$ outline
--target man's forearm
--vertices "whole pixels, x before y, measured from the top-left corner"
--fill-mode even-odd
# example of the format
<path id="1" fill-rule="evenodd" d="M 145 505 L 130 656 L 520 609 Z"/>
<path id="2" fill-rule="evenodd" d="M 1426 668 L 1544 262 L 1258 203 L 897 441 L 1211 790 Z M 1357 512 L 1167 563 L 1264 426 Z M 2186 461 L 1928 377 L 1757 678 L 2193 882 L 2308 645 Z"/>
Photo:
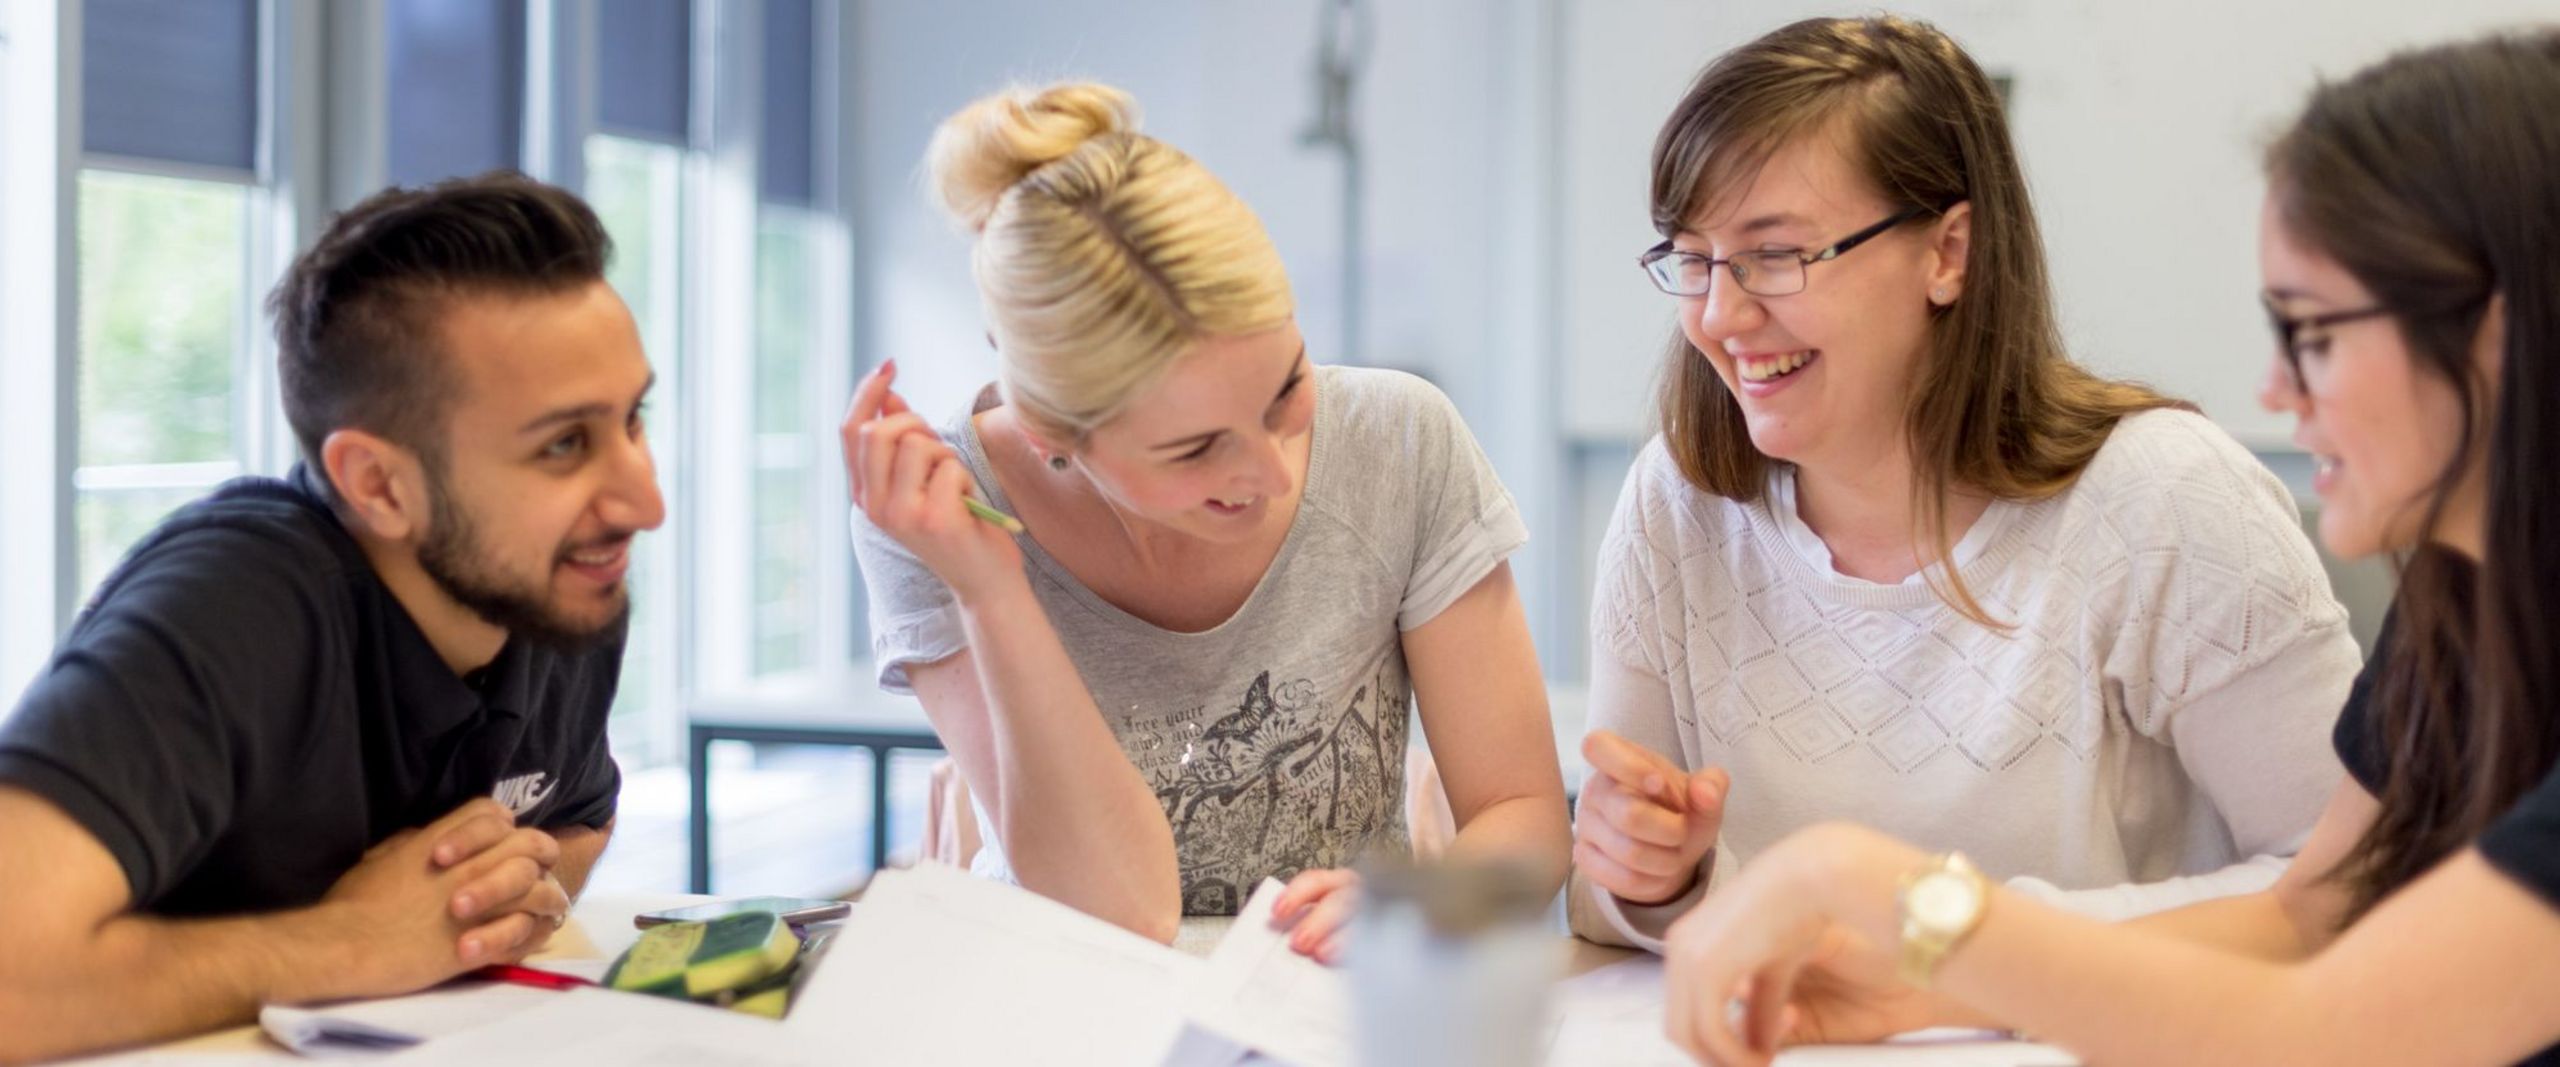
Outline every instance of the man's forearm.
<path id="1" fill-rule="evenodd" d="M 326 918 L 317 907 L 272 915 L 202 920 L 174 920 L 128 914 L 108 921 L 77 945 L 60 945 L 0 966 L 0 1062 L 19 1062 L 169 1039 L 253 1020 L 261 1004 L 329 999 L 344 992 L 332 984 L 347 973 L 351 943 L 328 934 Z"/>
<path id="2" fill-rule="evenodd" d="M 574 902 L 581 895 L 611 836 L 615 823 L 610 821 L 600 829 L 577 827 L 557 831 L 554 835 L 560 847 L 559 859 L 552 869 L 553 875 Z"/>

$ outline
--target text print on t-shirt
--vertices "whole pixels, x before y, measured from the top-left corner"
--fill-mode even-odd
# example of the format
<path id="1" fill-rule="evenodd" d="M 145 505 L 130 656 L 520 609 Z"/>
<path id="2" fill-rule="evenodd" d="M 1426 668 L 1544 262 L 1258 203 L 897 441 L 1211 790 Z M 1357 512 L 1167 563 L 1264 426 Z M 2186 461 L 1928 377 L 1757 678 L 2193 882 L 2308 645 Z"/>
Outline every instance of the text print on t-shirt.
<path id="1" fill-rule="evenodd" d="M 492 789 L 492 797 L 519 819 L 541 805 L 551 793 L 556 782 L 550 782 L 548 772 L 536 772 L 503 779 Z"/>

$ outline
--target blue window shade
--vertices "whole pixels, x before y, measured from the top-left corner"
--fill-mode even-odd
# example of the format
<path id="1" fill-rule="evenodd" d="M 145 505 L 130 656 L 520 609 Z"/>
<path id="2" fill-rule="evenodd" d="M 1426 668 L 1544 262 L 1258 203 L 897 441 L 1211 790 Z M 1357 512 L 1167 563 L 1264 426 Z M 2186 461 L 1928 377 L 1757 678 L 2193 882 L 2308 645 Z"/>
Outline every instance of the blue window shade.
<path id="1" fill-rule="evenodd" d="M 806 206 L 814 204 L 814 161 L 815 25 L 811 0 L 766 0 L 762 27 L 763 53 L 759 181 L 762 197 L 769 202 Z"/>
<path id="2" fill-rule="evenodd" d="M 596 125 L 603 132 L 682 145 L 688 143 L 692 47 L 692 6 L 689 0 L 617 0 L 599 7 Z"/>
<path id="3" fill-rule="evenodd" d="M 82 133 L 86 152 L 255 174 L 258 127 L 258 17 L 256 0 L 88 0 L 82 11 Z"/>
<path id="4" fill-rule="evenodd" d="M 387 82 L 386 178 L 397 184 L 412 185 L 521 165 L 526 15 L 524 0 L 390 0 L 386 10 Z"/>

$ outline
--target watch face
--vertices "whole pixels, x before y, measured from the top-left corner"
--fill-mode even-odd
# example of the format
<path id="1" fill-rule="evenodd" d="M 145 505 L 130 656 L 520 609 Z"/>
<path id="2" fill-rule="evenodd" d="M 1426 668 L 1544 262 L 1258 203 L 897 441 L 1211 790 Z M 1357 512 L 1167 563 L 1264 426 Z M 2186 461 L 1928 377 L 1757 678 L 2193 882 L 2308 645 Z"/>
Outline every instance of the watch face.
<path id="1" fill-rule="evenodd" d="M 1935 929 L 1951 929 L 1962 925 L 1978 910 L 1980 899 L 1975 882 L 1953 873 L 1940 871 L 1923 876 L 1911 885 L 1907 896 L 1910 915 L 1923 925 Z"/>

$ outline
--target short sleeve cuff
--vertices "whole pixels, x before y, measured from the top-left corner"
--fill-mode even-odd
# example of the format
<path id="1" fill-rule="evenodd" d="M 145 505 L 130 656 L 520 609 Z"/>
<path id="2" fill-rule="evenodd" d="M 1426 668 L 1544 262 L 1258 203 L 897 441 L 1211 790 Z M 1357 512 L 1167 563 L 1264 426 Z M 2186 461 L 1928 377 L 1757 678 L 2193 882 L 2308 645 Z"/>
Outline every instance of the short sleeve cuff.
<path id="1" fill-rule="evenodd" d="M 621 778 L 618 767 L 608 756 L 604 760 L 599 788 L 591 788 L 588 796 L 571 806 L 565 806 L 546 822 L 552 827 L 578 826 L 600 831 L 612 823 L 617 813 Z"/>
<path id="2" fill-rule="evenodd" d="M 105 847 L 126 875 L 133 904 L 145 905 L 159 895 L 155 863 L 133 821 L 98 789 L 72 771 L 39 756 L 21 751 L 0 752 L 0 783 L 18 787 L 55 805 Z"/>
<path id="3" fill-rule="evenodd" d="M 565 811 L 551 823 L 555 827 L 577 826 L 599 831 L 611 824 L 617 813 L 618 803 L 616 795 L 608 794 L 594 799 L 575 809 Z"/>
<path id="4" fill-rule="evenodd" d="M 1516 510 L 1504 498 L 1490 511 L 1469 524 L 1465 532 L 1416 569 L 1398 615 L 1398 630 L 1409 632 L 1429 623 L 1528 541 L 1528 533 Z"/>
<path id="5" fill-rule="evenodd" d="M 915 695 L 909 673 L 911 667 L 939 662 L 959 653 L 967 645 L 956 607 L 945 606 L 897 619 L 875 630 L 872 646 L 878 686 L 884 691 L 903 696 Z"/>

